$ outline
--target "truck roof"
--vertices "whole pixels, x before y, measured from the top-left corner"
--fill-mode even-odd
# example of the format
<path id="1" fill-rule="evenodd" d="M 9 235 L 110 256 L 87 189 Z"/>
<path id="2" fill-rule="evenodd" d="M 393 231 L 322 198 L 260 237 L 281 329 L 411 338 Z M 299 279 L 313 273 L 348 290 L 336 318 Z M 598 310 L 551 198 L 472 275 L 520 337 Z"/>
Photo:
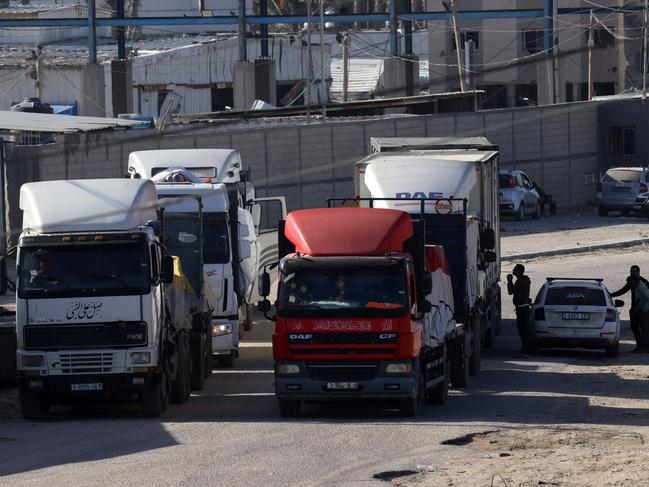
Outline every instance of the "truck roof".
<path id="1" fill-rule="evenodd" d="M 407 213 L 397 210 L 369 208 L 323 208 L 293 211 L 287 217 L 285 227 L 285 235 L 295 246 L 297 252 L 313 256 L 375 256 L 393 252 L 402 252 L 404 242 L 414 235 L 411 218 Z"/>
<path id="2" fill-rule="evenodd" d="M 484 137 L 371 137 L 370 144 L 372 153 L 382 152 L 418 150 L 469 149 L 477 150 L 498 151 L 498 146 L 490 142 Z"/>
<path id="3" fill-rule="evenodd" d="M 20 207 L 23 211 L 23 229 L 43 233 L 102 231 L 130 231 L 144 225 L 149 221 L 157 219 L 156 207 L 157 198 L 155 185 L 150 180 L 123 179 L 94 179 L 38 182 L 24 184 L 20 191 Z"/>
<path id="4" fill-rule="evenodd" d="M 160 197 L 176 196 L 180 197 L 184 195 L 191 196 L 200 196 L 203 206 L 203 212 L 212 213 L 228 212 L 228 200 L 227 187 L 222 183 L 217 184 L 203 183 L 199 184 L 185 183 L 164 183 L 156 185 L 157 193 Z M 197 205 L 193 198 L 186 198 L 175 204 L 165 204 L 165 211 L 170 212 L 197 212 Z"/>
<path id="5" fill-rule="evenodd" d="M 176 166 L 187 168 L 198 176 L 212 178 L 216 181 L 225 183 L 240 182 L 241 159 L 238 150 L 228 149 L 170 149 L 168 150 L 155 150 L 137 151 L 129 153 L 128 168 L 129 173 L 145 179 L 149 179 L 161 170 Z"/>

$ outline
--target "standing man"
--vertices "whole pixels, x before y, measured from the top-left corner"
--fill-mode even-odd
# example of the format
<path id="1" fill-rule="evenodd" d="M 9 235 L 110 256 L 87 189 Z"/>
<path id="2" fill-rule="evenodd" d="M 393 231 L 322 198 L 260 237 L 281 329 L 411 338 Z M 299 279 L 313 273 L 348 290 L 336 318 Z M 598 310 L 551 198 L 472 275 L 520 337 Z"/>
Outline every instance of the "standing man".
<path id="1" fill-rule="evenodd" d="M 513 296 L 513 303 L 515 307 L 517 327 L 518 334 L 521 340 L 521 355 L 529 354 L 530 348 L 531 331 L 530 328 L 530 280 L 528 276 L 524 275 L 525 267 L 521 264 L 517 264 L 513 270 L 513 274 L 516 278 L 516 282 L 513 282 L 513 278 L 512 274 L 507 274 L 507 286 L 508 294 Z"/>
<path id="2" fill-rule="evenodd" d="M 636 342 L 636 348 L 631 352 L 636 353 L 644 351 L 645 343 L 649 337 L 643 337 L 640 322 L 640 317 L 638 313 L 633 311 L 636 305 L 636 286 L 629 285 L 629 281 L 627 278 L 627 283 L 620 289 L 612 293 L 611 292 L 611 297 L 616 297 L 621 296 L 630 291 L 631 293 L 631 308 L 629 316 L 630 326 Z M 630 277 L 643 283 L 649 287 L 649 281 L 648 281 L 640 275 L 640 269 L 638 265 L 633 265 L 630 269 Z"/>
<path id="3" fill-rule="evenodd" d="M 640 347 L 640 351 L 648 352 L 649 350 L 646 338 L 649 337 L 649 288 L 645 283 L 640 280 L 640 275 L 635 276 L 629 276 L 627 279 L 627 285 L 632 291 L 635 290 L 635 304 L 631 309 L 631 313 L 635 314 L 639 325 L 640 334 L 642 338 L 642 343 Z"/>

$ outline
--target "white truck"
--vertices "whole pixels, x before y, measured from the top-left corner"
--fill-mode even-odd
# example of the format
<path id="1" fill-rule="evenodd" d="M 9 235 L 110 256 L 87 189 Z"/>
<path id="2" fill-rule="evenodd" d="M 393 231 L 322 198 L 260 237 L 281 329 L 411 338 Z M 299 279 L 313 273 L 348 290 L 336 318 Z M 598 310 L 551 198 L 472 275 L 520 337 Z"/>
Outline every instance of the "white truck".
<path id="1" fill-rule="evenodd" d="M 467 348 L 470 372 L 475 375 L 480 369 L 481 346 L 491 346 L 500 328 L 501 313 L 498 178 L 498 147 L 482 137 L 469 138 L 371 138 L 371 155 L 355 164 L 355 181 L 356 195 L 361 206 L 369 206 L 365 198 L 375 198 L 372 206 L 404 210 L 417 218 L 423 212 L 426 229 L 426 244 L 441 245 L 445 249 L 449 264 L 455 303 L 455 319 L 464 325 L 470 340 Z"/>
<path id="2" fill-rule="evenodd" d="M 135 178 L 154 179 L 159 188 L 166 187 L 164 194 L 181 194 L 184 190 L 205 194 L 212 191 L 212 196 L 204 200 L 206 257 L 213 251 L 218 253 L 225 239 L 229 239 L 229 250 L 226 263 L 224 258 L 216 262 L 204 261 L 204 268 L 211 287 L 221 296 L 214 306 L 213 324 L 214 336 L 213 350 L 218 363 L 223 366 L 231 366 L 234 358 L 238 356 L 238 344 L 241 331 L 252 329 L 254 305 L 258 300 L 257 277 L 261 268 L 273 261 L 277 251 L 277 231 L 276 222 L 286 216 L 286 204 L 283 197 L 255 198 L 255 189 L 249 180 L 249 171 L 243 170 L 239 151 L 228 149 L 179 149 L 175 150 L 153 150 L 132 152 L 129 156 L 128 168 L 129 176 Z"/>
<path id="3" fill-rule="evenodd" d="M 17 369 L 22 414 L 27 419 L 42 417 L 54 403 L 74 399 L 138 396 L 145 416 L 158 417 L 164 412 L 169 401 L 179 403 L 189 398 L 192 375 L 192 324 L 207 318 L 199 297 L 193 293 L 181 269 L 179 259 L 166 254 L 160 239 L 161 224 L 158 218 L 156 187 L 150 180 L 99 179 L 40 182 L 22 185 L 19 205 L 23 212 L 23 229 L 17 249 L 16 314 L 18 344 Z"/>

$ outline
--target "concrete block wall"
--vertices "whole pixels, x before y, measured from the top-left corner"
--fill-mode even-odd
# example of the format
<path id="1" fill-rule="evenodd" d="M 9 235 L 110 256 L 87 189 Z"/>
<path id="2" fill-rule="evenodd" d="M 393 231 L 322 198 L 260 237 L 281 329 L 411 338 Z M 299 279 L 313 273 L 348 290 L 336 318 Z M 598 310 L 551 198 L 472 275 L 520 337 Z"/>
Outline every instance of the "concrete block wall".
<path id="1" fill-rule="evenodd" d="M 19 224 L 18 191 L 22 183 L 34 180 L 121 177 L 126 174 L 128 153 L 135 150 L 177 148 L 215 148 L 232 147 L 241 151 L 245 168 L 250 167 L 259 196 L 285 195 L 289 210 L 326 205 L 326 197 L 354 195 L 353 164 L 369 153 L 369 137 L 418 136 L 467 136 L 486 135 L 490 141 L 500 145 L 502 167 L 514 167 L 524 170 L 554 197 L 560 207 L 581 206 L 594 200 L 596 186 L 589 175 L 597 172 L 597 141 L 598 119 L 596 103 L 576 103 L 545 107 L 531 107 L 470 113 L 388 117 L 369 119 L 336 119 L 323 122 L 264 125 L 258 123 L 246 128 L 216 128 L 194 125 L 173 127 L 164 135 L 148 130 L 75 134 L 60 137 L 57 144 L 33 147 L 17 146 L 7 152 L 7 187 L 12 226 Z"/>

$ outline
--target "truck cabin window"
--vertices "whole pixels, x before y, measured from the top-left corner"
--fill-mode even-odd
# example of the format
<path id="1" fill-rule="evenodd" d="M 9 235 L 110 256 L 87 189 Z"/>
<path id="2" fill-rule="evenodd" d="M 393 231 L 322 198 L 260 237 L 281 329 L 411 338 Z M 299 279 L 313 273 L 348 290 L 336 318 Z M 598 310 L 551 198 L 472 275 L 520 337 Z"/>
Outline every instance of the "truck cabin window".
<path id="1" fill-rule="evenodd" d="M 146 242 L 116 243 L 51 246 L 27 246 L 20 249 L 20 264 L 18 284 L 18 295 L 23 298 L 44 298 L 84 296 L 131 295 L 145 294 L 149 292 L 151 285 L 149 254 Z"/>
<path id="2" fill-rule="evenodd" d="M 230 252 L 228 230 L 227 222 L 222 219 L 214 218 L 205 213 L 203 226 L 204 254 L 204 262 L 207 264 L 215 264 L 228 263 L 230 259 Z"/>
<path id="3" fill-rule="evenodd" d="M 406 277 L 404 270 L 398 265 L 391 266 L 330 268 L 300 268 L 289 271 L 281 276 L 279 295 L 280 313 L 286 316 L 387 316 L 394 317 L 403 315 L 408 309 Z"/>

